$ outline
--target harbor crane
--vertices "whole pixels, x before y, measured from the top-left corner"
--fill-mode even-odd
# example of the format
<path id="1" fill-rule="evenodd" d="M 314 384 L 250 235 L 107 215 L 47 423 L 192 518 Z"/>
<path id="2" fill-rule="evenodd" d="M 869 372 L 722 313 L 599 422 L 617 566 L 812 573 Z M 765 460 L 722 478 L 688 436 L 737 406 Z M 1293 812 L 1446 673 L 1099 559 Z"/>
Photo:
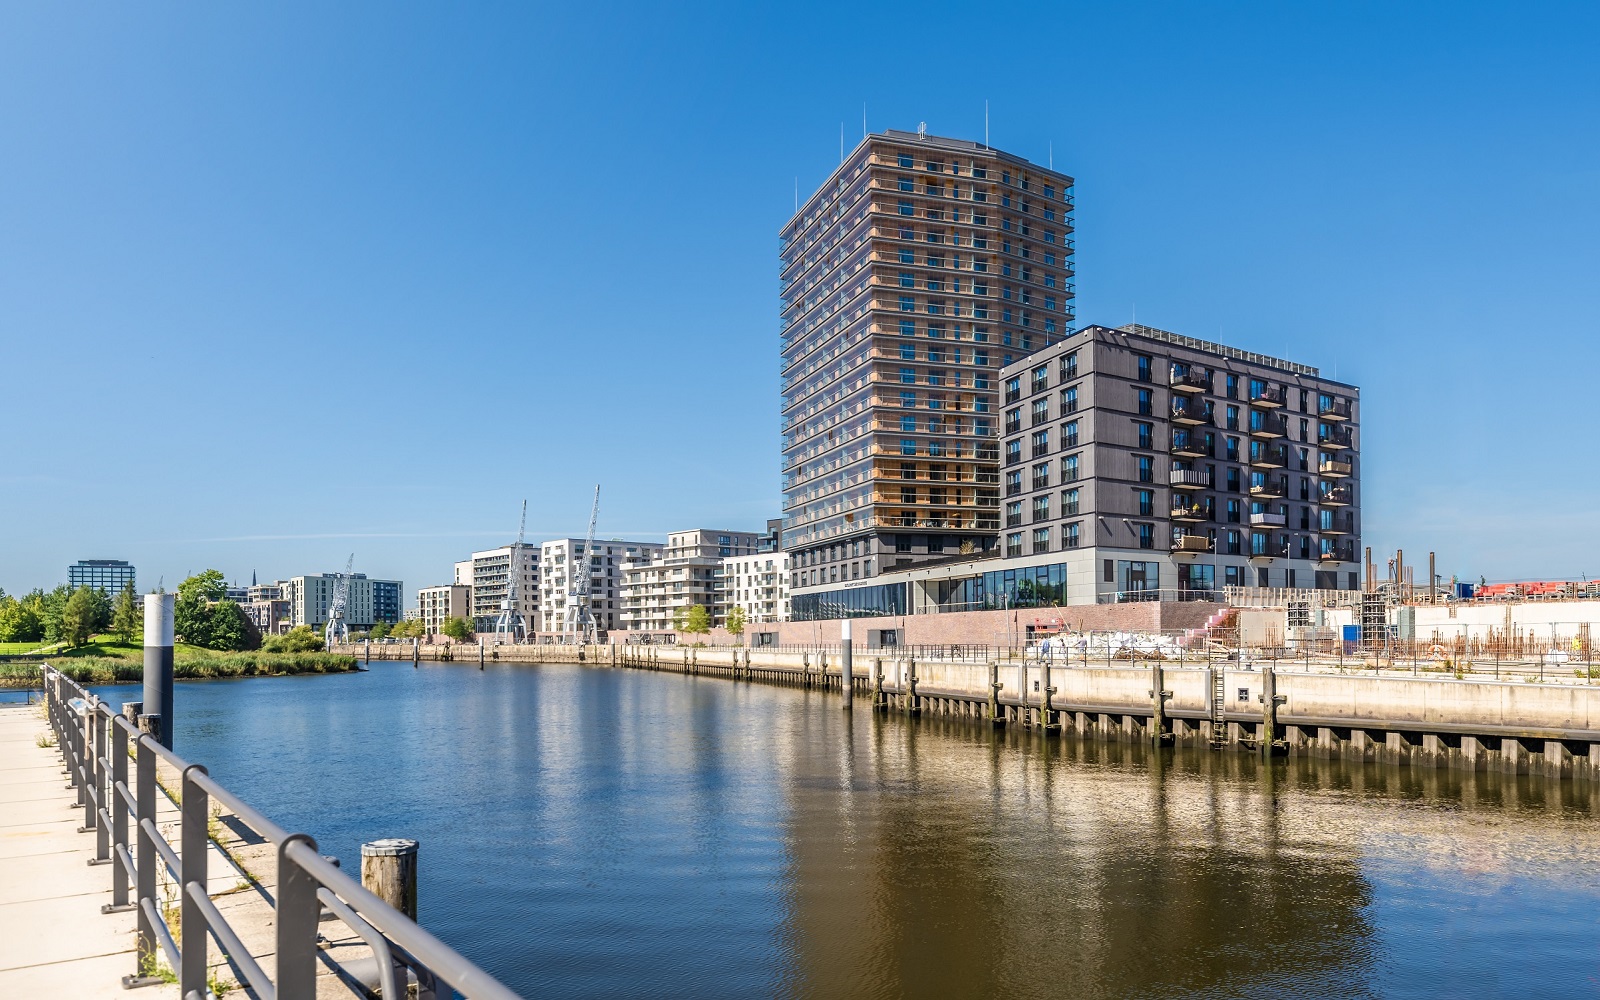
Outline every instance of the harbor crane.
<path id="1" fill-rule="evenodd" d="M 335 643 L 348 642 L 349 632 L 346 616 L 349 581 L 353 567 L 353 552 L 342 574 L 335 574 L 334 590 L 325 631 L 326 648 L 331 651 Z"/>
<path id="2" fill-rule="evenodd" d="M 522 502 L 522 509 L 517 540 L 511 548 L 510 564 L 508 568 L 507 587 L 495 626 L 496 644 L 508 641 L 513 644 L 522 642 L 526 637 L 526 626 L 520 612 L 518 585 L 522 567 L 522 550 L 524 545 L 526 514 L 526 498 Z"/>
<path id="3" fill-rule="evenodd" d="M 600 488 L 598 484 L 595 488 L 588 529 L 581 553 L 575 553 L 568 570 L 567 601 L 565 619 L 565 632 L 576 634 L 578 644 L 583 645 L 597 642 L 597 626 L 592 611 L 591 576 L 593 569 L 592 555 L 598 511 Z"/>

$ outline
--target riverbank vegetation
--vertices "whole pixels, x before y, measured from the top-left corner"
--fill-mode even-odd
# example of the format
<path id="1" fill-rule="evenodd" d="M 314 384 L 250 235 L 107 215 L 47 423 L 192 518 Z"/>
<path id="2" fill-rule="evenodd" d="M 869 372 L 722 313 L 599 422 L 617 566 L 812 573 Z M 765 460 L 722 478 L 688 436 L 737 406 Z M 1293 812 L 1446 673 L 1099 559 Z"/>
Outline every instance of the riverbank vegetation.
<path id="1" fill-rule="evenodd" d="M 87 684 L 134 683 L 142 679 L 143 647 L 111 634 L 98 635 L 79 647 L 63 649 L 29 660 L 0 663 L 0 688 L 36 687 L 38 683 L 40 662 L 46 662 L 77 682 Z M 174 648 L 174 676 L 178 679 L 209 679 L 351 672 L 357 669 L 355 658 L 316 651 L 217 651 L 180 643 Z M 319 639 L 315 648 L 321 650 Z"/>

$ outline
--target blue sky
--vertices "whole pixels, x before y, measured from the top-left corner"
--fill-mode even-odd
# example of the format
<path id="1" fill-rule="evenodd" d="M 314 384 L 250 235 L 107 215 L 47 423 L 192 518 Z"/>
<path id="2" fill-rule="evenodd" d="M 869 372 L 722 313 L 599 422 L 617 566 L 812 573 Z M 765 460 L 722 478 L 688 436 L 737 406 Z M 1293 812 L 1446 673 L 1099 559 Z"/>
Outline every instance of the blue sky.
<path id="1" fill-rule="evenodd" d="M 523 4 L 21 5 L 0 10 L 0 415 L 0 587 L 54 585 L 78 557 L 131 558 L 146 585 L 211 566 L 238 580 L 337 569 L 354 550 L 358 569 L 417 585 L 446 581 L 454 558 L 512 537 L 523 496 L 533 538 L 582 532 L 593 483 L 604 485 L 600 533 L 640 537 L 688 526 L 755 527 L 779 513 L 776 233 L 802 194 L 838 163 L 839 135 L 898 126 L 981 140 L 987 99 L 993 144 L 1077 176 L 1079 320 L 1117 325 L 1131 319 L 1313 364 L 1363 387 L 1366 541 L 1468 578 L 1600 576 L 1600 478 L 1586 436 L 1595 422 L 1600 253 L 1600 7 L 1556 4 L 1047 4 L 990 17 L 971 5 L 593 5 L 540 9 Z"/>

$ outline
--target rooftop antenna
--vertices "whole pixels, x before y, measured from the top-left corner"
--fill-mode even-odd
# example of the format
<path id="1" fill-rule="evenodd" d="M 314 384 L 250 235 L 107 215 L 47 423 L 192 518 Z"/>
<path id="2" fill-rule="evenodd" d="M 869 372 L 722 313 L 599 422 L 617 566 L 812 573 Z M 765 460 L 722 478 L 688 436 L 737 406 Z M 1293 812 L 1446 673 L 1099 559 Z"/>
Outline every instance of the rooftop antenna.
<path id="1" fill-rule="evenodd" d="M 867 103 L 863 101 L 862 128 L 863 141 L 867 138 L 868 134 L 867 119 Z"/>
<path id="2" fill-rule="evenodd" d="M 1053 170 L 1053 140 L 1048 145 L 1048 156 L 1047 160 L 1049 168 Z"/>
<path id="3" fill-rule="evenodd" d="M 925 140 L 927 132 L 927 123 L 923 121 L 918 124 L 918 134 L 919 140 Z"/>
<path id="4" fill-rule="evenodd" d="M 796 174 L 794 181 L 794 211 L 798 213 L 798 179 Z"/>
<path id="5" fill-rule="evenodd" d="M 987 98 L 984 103 L 984 113 L 985 137 L 984 144 L 987 148 L 990 142 L 989 135 L 989 103 Z"/>
<path id="6" fill-rule="evenodd" d="M 844 161 L 844 127 L 841 120 L 840 129 L 840 157 L 841 165 Z"/>

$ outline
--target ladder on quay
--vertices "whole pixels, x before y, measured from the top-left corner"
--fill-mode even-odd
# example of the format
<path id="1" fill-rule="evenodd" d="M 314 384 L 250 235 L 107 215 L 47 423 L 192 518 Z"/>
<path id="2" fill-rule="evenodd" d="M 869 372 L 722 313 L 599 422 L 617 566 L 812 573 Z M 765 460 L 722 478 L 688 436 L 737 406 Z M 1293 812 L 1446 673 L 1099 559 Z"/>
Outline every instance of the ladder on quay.
<path id="1" fill-rule="evenodd" d="M 1226 681 L 1226 671 L 1221 666 L 1212 669 L 1212 679 L 1210 703 L 1210 745 L 1212 749 L 1222 750 L 1226 744 L 1226 726 L 1225 717 L 1226 695 L 1225 687 Z"/>

